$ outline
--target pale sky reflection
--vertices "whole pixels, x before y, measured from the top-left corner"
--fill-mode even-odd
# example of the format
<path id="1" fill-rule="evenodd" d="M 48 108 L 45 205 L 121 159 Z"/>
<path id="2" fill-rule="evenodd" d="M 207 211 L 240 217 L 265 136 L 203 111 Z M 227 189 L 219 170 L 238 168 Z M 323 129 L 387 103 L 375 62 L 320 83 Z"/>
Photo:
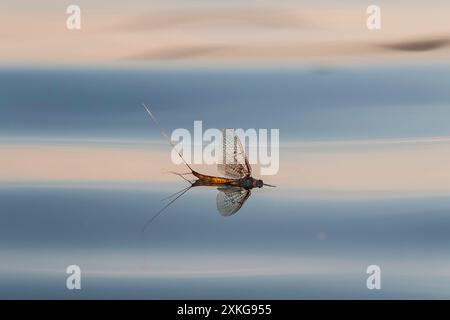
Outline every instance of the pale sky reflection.
<path id="1" fill-rule="evenodd" d="M 312 144 L 294 143 L 280 151 L 280 170 L 276 176 L 262 176 L 264 180 L 284 188 L 302 190 L 307 193 L 330 191 L 343 192 L 390 192 L 422 194 L 450 194 L 450 141 L 442 137 L 438 139 L 413 139 L 416 141 L 398 139 L 386 140 L 382 143 L 377 140 L 349 144 L 341 141 L 316 142 Z M 54 182 L 100 183 L 111 181 L 132 184 L 149 184 L 178 182 L 177 177 L 166 172 L 171 170 L 185 172 L 185 168 L 171 164 L 170 149 L 159 146 L 151 148 L 132 143 L 131 147 L 120 145 L 78 145 L 9 143 L 0 145 L 0 179 L 3 183 Z M 195 165 L 198 170 L 212 174 L 217 173 L 214 166 Z M 258 177 L 259 167 L 255 166 L 254 175 Z"/>

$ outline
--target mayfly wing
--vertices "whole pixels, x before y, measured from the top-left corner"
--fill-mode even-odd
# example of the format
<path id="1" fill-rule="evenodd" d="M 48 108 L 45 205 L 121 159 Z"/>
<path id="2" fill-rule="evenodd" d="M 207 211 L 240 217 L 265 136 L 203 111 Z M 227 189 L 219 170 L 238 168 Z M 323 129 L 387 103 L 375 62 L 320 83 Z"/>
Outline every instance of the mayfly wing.
<path id="1" fill-rule="evenodd" d="M 250 197 L 251 193 L 250 190 L 238 187 L 227 187 L 225 188 L 220 188 L 216 198 L 217 209 L 222 216 L 230 216 L 236 213 L 242 207 L 246 200 Z"/>
<path id="2" fill-rule="evenodd" d="M 245 176 L 250 176 L 252 171 L 251 167 L 244 149 L 238 136 L 230 129 L 225 129 L 222 131 L 223 141 L 223 151 L 222 158 L 217 167 L 219 172 L 220 172 L 231 178 L 241 178 Z"/>

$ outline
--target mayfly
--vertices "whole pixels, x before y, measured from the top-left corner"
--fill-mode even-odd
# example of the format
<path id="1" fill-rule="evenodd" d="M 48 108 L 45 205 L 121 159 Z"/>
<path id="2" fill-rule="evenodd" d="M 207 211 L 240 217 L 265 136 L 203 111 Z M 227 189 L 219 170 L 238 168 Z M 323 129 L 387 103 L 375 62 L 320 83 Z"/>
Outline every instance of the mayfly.
<path id="1" fill-rule="evenodd" d="M 250 196 L 252 188 L 260 188 L 264 186 L 275 187 L 275 186 L 264 183 L 263 180 L 252 178 L 252 169 L 246 154 L 238 136 L 234 135 L 224 134 L 224 142 L 223 146 L 225 159 L 228 159 L 225 163 L 217 165 L 218 171 L 224 175 L 224 177 L 214 176 L 202 174 L 192 169 L 174 145 L 171 140 L 150 110 L 143 104 L 146 111 L 158 128 L 163 136 L 177 153 L 189 170 L 187 173 L 180 173 L 172 172 L 187 181 L 190 185 L 165 199 L 167 200 L 172 199 L 169 203 L 160 210 L 149 220 L 144 228 L 173 203 L 184 194 L 193 187 L 206 186 L 213 187 L 217 187 L 219 193 L 217 194 L 216 203 L 219 213 L 224 216 L 230 216 L 236 213 Z M 191 181 L 184 176 L 191 175 L 197 178 Z"/>

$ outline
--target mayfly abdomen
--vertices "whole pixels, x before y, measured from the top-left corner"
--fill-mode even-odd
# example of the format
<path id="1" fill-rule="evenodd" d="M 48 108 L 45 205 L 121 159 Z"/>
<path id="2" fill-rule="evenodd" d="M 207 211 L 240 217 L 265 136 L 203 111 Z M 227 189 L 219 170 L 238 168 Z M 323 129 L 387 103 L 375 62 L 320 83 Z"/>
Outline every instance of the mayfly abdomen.
<path id="1" fill-rule="evenodd" d="M 212 176 L 201 174 L 197 172 L 194 171 L 193 174 L 195 176 L 200 180 L 205 183 L 209 183 L 213 185 L 224 185 L 231 184 L 236 181 L 238 180 L 234 179 L 219 177 Z"/>

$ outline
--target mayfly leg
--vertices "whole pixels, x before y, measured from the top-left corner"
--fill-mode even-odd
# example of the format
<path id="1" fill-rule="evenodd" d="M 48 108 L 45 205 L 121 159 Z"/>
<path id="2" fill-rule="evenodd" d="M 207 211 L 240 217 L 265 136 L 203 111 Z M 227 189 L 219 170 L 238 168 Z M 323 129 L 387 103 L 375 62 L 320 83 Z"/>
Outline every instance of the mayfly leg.
<path id="1" fill-rule="evenodd" d="M 193 183 L 188 179 L 184 177 L 184 175 L 188 175 L 192 174 L 192 172 L 184 173 L 179 173 L 171 171 L 168 172 L 179 176 L 183 179 L 191 184 Z"/>

